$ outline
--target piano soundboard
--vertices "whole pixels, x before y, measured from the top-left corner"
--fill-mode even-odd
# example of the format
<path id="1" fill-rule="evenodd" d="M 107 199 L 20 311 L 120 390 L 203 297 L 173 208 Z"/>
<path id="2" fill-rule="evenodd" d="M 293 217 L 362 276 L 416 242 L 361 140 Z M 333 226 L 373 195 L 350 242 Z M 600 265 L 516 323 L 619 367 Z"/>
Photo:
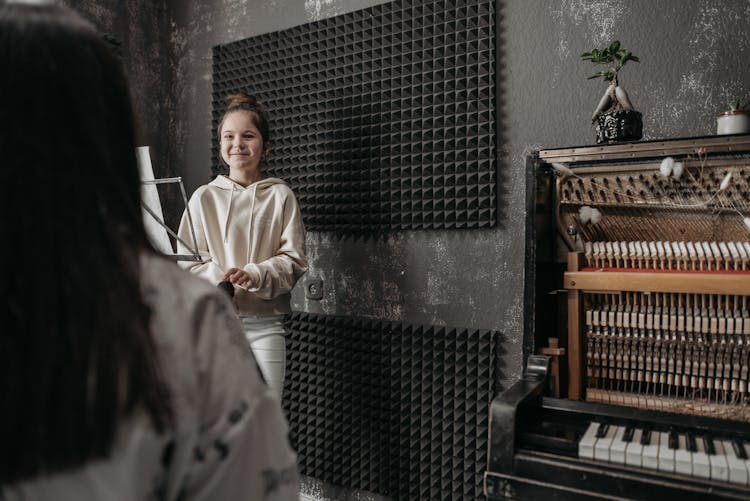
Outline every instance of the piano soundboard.
<path id="1" fill-rule="evenodd" d="M 524 348 L 533 370 L 493 402 L 485 490 L 489 499 L 521 499 L 552 494 L 559 499 L 652 499 L 676 496 L 689 499 L 750 499 L 750 149 L 750 136 L 739 135 L 543 150 L 528 161 L 535 174 L 533 206 L 528 210 L 535 232 L 527 244 L 531 295 Z"/>

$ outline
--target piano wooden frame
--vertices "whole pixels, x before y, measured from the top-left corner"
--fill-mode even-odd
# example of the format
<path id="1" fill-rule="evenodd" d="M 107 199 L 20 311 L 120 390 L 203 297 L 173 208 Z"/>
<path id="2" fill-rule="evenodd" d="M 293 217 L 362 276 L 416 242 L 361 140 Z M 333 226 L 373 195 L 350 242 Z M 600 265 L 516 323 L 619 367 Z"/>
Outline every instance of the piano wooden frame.
<path id="1" fill-rule="evenodd" d="M 642 272 L 588 271 L 583 269 L 581 252 L 569 252 L 561 286 L 567 295 L 567 327 L 561 335 L 562 363 L 554 356 L 552 374 L 554 384 L 559 385 L 559 379 L 567 379 L 565 390 L 556 392 L 556 396 L 564 395 L 573 400 L 585 399 L 585 328 L 582 295 L 588 292 L 612 292 L 619 291 L 712 294 L 750 296 L 750 276 L 745 273 L 724 273 L 716 272 L 682 273 L 677 271 L 653 273 L 646 270 Z M 737 164 L 737 159 L 721 157 L 728 155 L 741 155 L 750 160 L 750 135 L 730 135 L 606 145 L 542 150 L 528 163 L 535 174 L 527 179 L 535 186 L 544 167 L 562 163 L 570 167 L 578 166 L 589 172 L 606 172 L 612 168 L 603 165 L 614 165 L 624 172 L 653 168 L 655 159 L 671 156 L 678 160 L 702 151 L 706 158 L 710 158 L 713 166 Z M 531 222 L 526 226 L 534 235 L 532 244 L 527 246 L 527 253 L 536 256 L 539 245 L 535 226 L 538 216 L 535 209 L 548 203 L 550 193 L 543 194 L 534 186 L 536 204 L 529 206 Z M 550 353 L 547 340 L 542 338 L 539 332 L 533 332 L 524 346 L 533 348 L 524 354 L 539 353 Z M 561 225 L 558 207 L 553 207 L 554 214 L 549 217 Z M 556 364 L 567 367 L 567 374 L 555 374 Z M 527 308 L 535 309 L 538 297 L 526 301 Z M 539 331 L 533 320 L 526 323 L 527 330 Z M 538 282 L 526 286 L 533 292 L 539 288 Z M 537 264 L 533 258 L 526 265 L 534 268 Z M 570 244 L 570 237 L 564 234 L 560 236 Z M 555 245 L 550 237 L 545 245 Z M 558 190 L 557 186 L 548 186 L 549 190 Z M 536 269 L 529 276 L 539 276 Z"/>

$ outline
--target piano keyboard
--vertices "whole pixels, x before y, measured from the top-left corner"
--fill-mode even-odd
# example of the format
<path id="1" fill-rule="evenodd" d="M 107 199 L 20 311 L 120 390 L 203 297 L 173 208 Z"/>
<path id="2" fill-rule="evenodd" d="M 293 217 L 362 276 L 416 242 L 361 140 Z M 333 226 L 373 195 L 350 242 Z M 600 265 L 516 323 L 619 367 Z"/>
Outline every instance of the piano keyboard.
<path id="1" fill-rule="evenodd" d="M 750 485 L 750 444 L 738 439 L 726 439 L 716 438 L 709 435 L 697 435 L 687 432 L 653 430 L 631 426 L 621 426 L 599 422 L 591 422 L 578 444 L 578 457 L 595 461 L 624 465 L 722 482 L 727 482 L 745 486 Z"/>
<path id="2" fill-rule="evenodd" d="M 733 421 L 711 416 L 688 416 L 666 412 L 540 396 L 538 392 L 548 384 L 547 380 L 525 378 L 493 400 L 491 408 L 492 421 L 489 438 L 488 469 L 485 475 L 485 492 L 490 500 L 525 499 L 553 499 L 578 501 L 584 499 L 679 499 L 683 501 L 750 500 L 750 430 L 746 422 Z M 536 368 L 540 364 L 534 360 L 527 365 Z"/>

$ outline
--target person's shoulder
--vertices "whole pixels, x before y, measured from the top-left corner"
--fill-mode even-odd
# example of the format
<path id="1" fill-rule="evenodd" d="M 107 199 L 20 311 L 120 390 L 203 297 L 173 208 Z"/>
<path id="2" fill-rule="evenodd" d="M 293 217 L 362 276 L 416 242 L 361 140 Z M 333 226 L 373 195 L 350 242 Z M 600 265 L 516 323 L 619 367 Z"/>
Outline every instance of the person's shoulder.
<path id="1" fill-rule="evenodd" d="M 291 187 L 284 181 L 280 179 L 276 178 L 268 178 L 268 188 L 275 194 L 285 197 L 294 197 L 294 193 Z"/>
<path id="2" fill-rule="evenodd" d="M 220 200 L 227 189 L 222 182 L 215 180 L 207 184 L 202 185 L 195 189 L 191 197 L 192 202 L 198 201 L 202 204 L 208 201 Z"/>
<path id="3" fill-rule="evenodd" d="M 191 200 L 202 200 L 209 194 L 214 190 L 212 188 L 210 184 L 205 184 L 200 186 L 195 189 L 191 196 Z"/>

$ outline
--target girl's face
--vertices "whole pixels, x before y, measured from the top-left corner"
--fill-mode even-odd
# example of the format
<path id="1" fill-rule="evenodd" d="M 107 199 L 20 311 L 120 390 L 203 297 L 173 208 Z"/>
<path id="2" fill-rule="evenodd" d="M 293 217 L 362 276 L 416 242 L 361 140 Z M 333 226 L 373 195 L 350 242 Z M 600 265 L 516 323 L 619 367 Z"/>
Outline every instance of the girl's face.
<path id="1" fill-rule="evenodd" d="M 220 149 L 222 158 L 230 168 L 230 177 L 233 172 L 239 173 L 246 170 L 258 170 L 262 159 L 270 149 L 270 144 L 266 143 L 252 120 L 251 112 L 243 110 L 238 110 L 230 113 L 225 117 L 221 130 L 221 138 Z"/>

